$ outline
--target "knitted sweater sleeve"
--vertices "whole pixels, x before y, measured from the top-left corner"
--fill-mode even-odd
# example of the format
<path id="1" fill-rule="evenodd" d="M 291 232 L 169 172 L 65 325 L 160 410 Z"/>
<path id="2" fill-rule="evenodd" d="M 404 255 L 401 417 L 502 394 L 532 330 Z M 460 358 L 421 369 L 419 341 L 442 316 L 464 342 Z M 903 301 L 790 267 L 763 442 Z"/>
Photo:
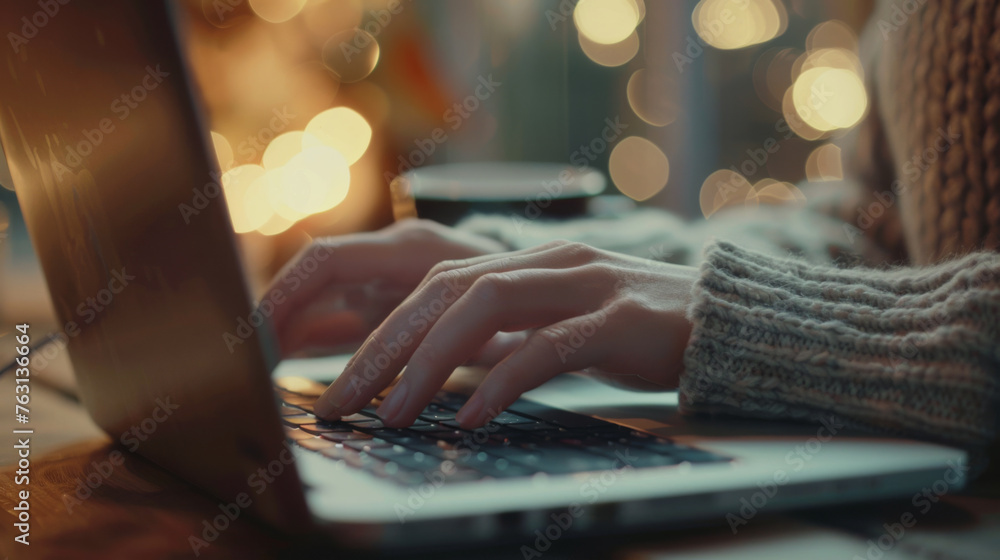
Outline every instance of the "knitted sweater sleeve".
<path id="1" fill-rule="evenodd" d="M 1000 254 L 977 253 L 930 267 L 883 269 L 841 269 L 806 264 L 802 260 L 770 256 L 723 242 L 708 243 L 689 315 L 694 325 L 680 387 L 682 411 L 690 412 L 722 412 L 742 415 L 817 420 L 824 414 L 834 413 L 858 426 L 978 447 L 989 443 L 996 437 L 1000 389 Z"/>

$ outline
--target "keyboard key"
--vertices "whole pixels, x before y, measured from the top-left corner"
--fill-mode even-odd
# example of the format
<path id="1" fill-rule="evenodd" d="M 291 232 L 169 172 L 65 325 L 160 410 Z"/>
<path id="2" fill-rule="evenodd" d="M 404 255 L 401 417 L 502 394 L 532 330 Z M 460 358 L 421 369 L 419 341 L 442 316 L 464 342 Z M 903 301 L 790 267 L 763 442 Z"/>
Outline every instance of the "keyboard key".
<path id="1" fill-rule="evenodd" d="M 434 403 L 442 408 L 456 412 L 467 402 L 468 398 L 467 396 L 456 393 L 441 391 L 435 396 Z"/>
<path id="2" fill-rule="evenodd" d="M 304 431 L 287 426 L 285 426 L 285 433 L 288 438 L 292 440 L 306 439 L 311 438 L 315 435 Z"/>
<path id="3" fill-rule="evenodd" d="M 314 451 L 321 451 L 327 448 L 337 446 L 334 442 L 318 437 L 313 437 L 311 438 L 305 438 L 296 440 L 296 443 L 301 446 Z"/>
<path id="4" fill-rule="evenodd" d="M 272 380 L 274 384 L 280 391 L 302 395 L 307 395 L 317 397 L 323 393 L 327 387 L 326 385 L 306 378 L 298 377 L 286 377 Z"/>
<path id="5" fill-rule="evenodd" d="M 423 425 L 414 425 L 409 427 L 409 429 L 414 431 L 426 433 L 445 432 L 450 432 L 454 430 L 439 424 L 433 424 L 425 421 Z"/>
<path id="6" fill-rule="evenodd" d="M 309 405 L 310 407 L 315 403 L 316 399 L 315 397 L 310 397 L 298 395 L 291 395 L 281 399 L 286 403 L 294 406 L 305 405 Z"/>
<path id="7" fill-rule="evenodd" d="M 351 426 L 352 425 L 359 429 L 368 431 L 371 430 L 378 430 L 385 429 L 383 422 L 377 418 L 372 418 L 367 421 L 359 421 L 351 422 Z"/>
<path id="8" fill-rule="evenodd" d="M 537 420 L 514 414 L 508 411 L 503 411 L 489 422 L 496 424 L 505 425 L 536 424 Z"/>
<path id="9" fill-rule="evenodd" d="M 358 425 L 367 424 L 375 422 L 380 422 L 378 419 L 370 416 L 359 413 L 354 414 L 342 417 L 339 421 Z"/>
<path id="10" fill-rule="evenodd" d="M 454 420 L 456 412 L 447 410 L 425 410 L 419 414 L 419 418 L 431 422 L 439 422 L 451 420 Z"/>
<path id="11" fill-rule="evenodd" d="M 530 432 L 541 431 L 557 431 L 562 429 L 552 424 L 541 421 L 534 421 L 527 424 L 521 424 L 511 425 L 511 429 Z"/>
<path id="12" fill-rule="evenodd" d="M 354 430 L 350 425 L 330 423 L 322 422 L 324 423 L 304 424 L 299 425 L 299 429 L 311 433 L 317 434 L 337 432 L 350 432 Z"/>
<path id="13" fill-rule="evenodd" d="M 548 422 L 557 426 L 568 428 L 581 428 L 598 427 L 610 424 L 606 421 L 562 410 L 549 407 L 545 405 L 524 399 L 518 399 L 508 410 L 512 413 Z"/>
<path id="14" fill-rule="evenodd" d="M 373 435 L 357 432 L 335 432 L 333 433 L 322 433 L 320 436 L 331 441 L 339 443 L 354 440 L 365 440 L 365 441 L 373 439 Z"/>
<path id="15" fill-rule="evenodd" d="M 310 415 L 300 414 L 302 415 L 290 416 L 284 416 L 281 418 L 284 423 L 291 425 L 297 425 L 312 424 L 316 423 L 316 417 Z"/>

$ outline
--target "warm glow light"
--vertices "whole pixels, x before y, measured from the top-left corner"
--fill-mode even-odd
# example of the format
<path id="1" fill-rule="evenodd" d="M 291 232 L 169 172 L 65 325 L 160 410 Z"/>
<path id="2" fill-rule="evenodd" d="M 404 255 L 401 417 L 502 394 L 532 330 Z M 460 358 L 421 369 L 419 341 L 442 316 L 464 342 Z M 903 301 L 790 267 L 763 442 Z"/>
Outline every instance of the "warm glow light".
<path id="1" fill-rule="evenodd" d="M 798 187 L 790 183 L 777 181 L 773 179 L 764 179 L 753 186 L 754 195 L 756 202 L 761 204 L 782 205 L 800 205 L 804 204 L 806 200 L 805 196 Z"/>
<path id="2" fill-rule="evenodd" d="M 303 8 L 306 4 L 308 0 L 249 0 L 249 4 L 252 10 L 262 19 L 271 23 L 281 23 L 289 20 L 297 15 Z"/>
<path id="3" fill-rule="evenodd" d="M 753 187 L 743 175 L 728 169 L 724 169 L 714 172 L 705 179 L 701 188 L 699 200 L 701 210 L 705 218 L 709 218 L 724 207 L 731 206 L 748 206 L 755 207 L 758 203 L 756 193 Z"/>
<path id="4" fill-rule="evenodd" d="M 622 42 L 628 38 L 636 28 L 640 21 L 640 10 L 636 2 L 631 0 L 579 0 L 575 7 L 573 14 L 574 21 L 579 32 L 593 42 L 608 45 Z"/>
<path id="5" fill-rule="evenodd" d="M 325 145 L 339 152 L 351 166 L 366 152 L 372 137 L 372 128 L 360 114 L 353 110 L 345 107 L 337 107 L 323 112 L 312 119 L 305 129 L 306 135 L 303 141 L 303 147 L 307 148 L 319 145 Z"/>
<path id="6" fill-rule="evenodd" d="M 863 79 L 864 73 L 862 64 L 856 54 L 848 50 L 839 48 L 824 48 L 807 52 L 798 58 L 793 65 L 792 70 L 793 75 L 797 76 L 810 69 L 817 68 L 838 68 L 853 72 Z"/>
<path id="7" fill-rule="evenodd" d="M 352 29 L 343 31 L 332 36 L 324 45 L 322 49 L 322 60 L 324 65 L 337 76 L 340 81 L 348 83 L 358 82 L 370 75 L 377 65 L 380 57 L 380 47 L 376 39 L 364 30 L 358 29 Z"/>
<path id="8" fill-rule="evenodd" d="M 805 165 L 806 175 L 807 179 L 811 182 L 835 181 L 843 179 L 843 170 L 841 148 L 834 144 L 825 144 L 815 149 L 808 157 Z"/>
<path id="9" fill-rule="evenodd" d="M 621 192 L 633 199 L 640 201 L 649 199 L 665 187 L 669 179 L 669 162 L 667 157 L 657 146 L 647 139 L 633 136 L 620 141 L 611 153 L 609 164 L 610 177 Z"/>
<path id="10" fill-rule="evenodd" d="M 843 22 L 838 20 L 829 20 L 819 24 L 811 30 L 806 40 L 806 49 L 811 51 L 826 48 L 843 49 L 854 52 L 858 51 L 858 40 L 857 36 L 851 28 Z"/>
<path id="11" fill-rule="evenodd" d="M 789 86 L 784 95 L 782 101 L 782 113 L 786 122 L 791 130 L 797 135 L 803 139 L 812 141 L 820 139 L 830 135 L 830 133 L 815 129 L 800 117 L 793 101 L 793 88 Z"/>
<path id="12" fill-rule="evenodd" d="M 692 15 L 692 22 L 697 33 L 705 42 L 719 49 L 739 49 L 771 40 L 781 35 L 787 27 L 787 14 L 782 2 L 774 0 L 700 0 Z"/>
<path id="13" fill-rule="evenodd" d="M 262 160 L 263 167 L 268 170 L 273 170 L 278 169 L 285 165 L 296 155 L 302 151 L 306 134 L 301 131 L 292 131 L 281 134 L 269 143 L 265 150 Z"/>
<path id="14" fill-rule="evenodd" d="M 644 69 L 638 69 L 630 78 L 627 87 L 627 96 L 631 107 L 638 117 L 647 123 L 656 126 L 666 126 L 675 120 L 679 112 L 679 106 L 677 102 L 677 83 L 665 74 Z"/>
<path id="15" fill-rule="evenodd" d="M 295 210 L 309 215 L 330 210 L 345 200 L 349 191 L 351 176 L 348 163 L 340 153 L 327 146 L 319 145 L 305 149 L 294 157 L 283 169 L 282 182 L 292 186 L 288 191 L 296 193 L 285 202 Z"/>
<path id="16" fill-rule="evenodd" d="M 229 169 L 234 164 L 234 153 L 230 143 L 225 136 L 212 130 L 211 137 L 219 166 L 220 170 L 224 171 Z"/>
<path id="17" fill-rule="evenodd" d="M 611 67 L 621 66 L 632 60 L 639 51 L 640 43 L 637 32 L 633 31 L 624 41 L 609 45 L 597 43 L 590 40 L 582 33 L 578 33 L 578 40 L 582 50 L 592 61 L 602 66 Z"/>
<path id="18" fill-rule="evenodd" d="M 258 232 L 264 235 L 271 236 L 277 235 L 286 231 L 295 224 L 295 220 L 289 220 L 276 214 L 268 222 L 257 229 Z"/>
<path id="19" fill-rule="evenodd" d="M 796 112 L 802 120 L 810 126 L 821 131 L 829 131 L 851 127 L 858 123 L 864 115 L 867 108 L 867 94 L 863 83 L 856 73 L 840 68 L 821 67 L 806 70 L 796 79 L 792 92 L 792 100 Z"/>
<path id="20" fill-rule="evenodd" d="M 252 185 L 266 173 L 265 169 L 257 165 L 242 165 L 229 170 L 224 173 L 221 181 L 224 189 L 225 197 L 234 229 L 238 233 L 244 233 L 252 231 L 263 225 L 273 214 L 262 193 L 258 192 L 253 192 Z"/>

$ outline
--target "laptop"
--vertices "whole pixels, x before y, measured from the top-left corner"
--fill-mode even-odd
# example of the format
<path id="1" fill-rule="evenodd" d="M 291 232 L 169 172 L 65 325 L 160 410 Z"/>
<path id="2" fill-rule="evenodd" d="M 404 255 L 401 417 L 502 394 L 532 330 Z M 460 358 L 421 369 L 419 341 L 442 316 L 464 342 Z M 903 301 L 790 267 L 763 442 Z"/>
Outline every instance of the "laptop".
<path id="1" fill-rule="evenodd" d="M 252 313 L 252 302 L 218 180 L 219 174 L 193 84 L 179 46 L 176 6 L 166 0 L 103 0 L 99 2 L 1 3 L 0 19 L 21 38 L 3 51 L 5 77 L 0 82 L 0 134 L 20 204 L 67 344 L 83 402 L 95 422 L 117 442 L 196 485 L 219 501 L 219 511 L 207 512 L 206 525 L 221 531 L 235 517 L 249 515 L 285 531 L 325 535 L 343 546 L 379 550 L 430 548 L 510 541 L 540 550 L 558 538 L 711 522 L 728 523 L 735 534 L 759 515 L 789 508 L 911 495 L 944 479 L 953 490 L 965 484 L 963 451 L 926 443 L 849 432 L 834 416 L 821 425 L 712 418 L 685 418 L 677 414 L 677 393 L 628 394 L 574 375 L 563 376 L 525 396 L 480 431 L 459 430 L 453 416 L 475 383 L 476 371 L 459 371 L 414 425 L 404 429 L 386 429 L 370 407 L 337 423 L 323 422 L 312 415 L 312 402 L 345 363 L 341 358 L 281 361 L 266 323 L 259 325 L 238 345 L 228 345 L 223 335 Z M 208 534 L 194 535 L 193 548 L 211 543 Z"/>

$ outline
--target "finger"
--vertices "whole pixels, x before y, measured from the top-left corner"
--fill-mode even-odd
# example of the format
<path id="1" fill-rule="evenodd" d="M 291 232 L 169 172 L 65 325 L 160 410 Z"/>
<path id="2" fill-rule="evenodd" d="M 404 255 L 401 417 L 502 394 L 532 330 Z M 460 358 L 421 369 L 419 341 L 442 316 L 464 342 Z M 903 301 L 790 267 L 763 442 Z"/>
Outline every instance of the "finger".
<path id="1" fill-rule="evenodd" d="M 494 366 L 501 361 L 520 346 L 527 338 L 529 333 L 526 331 L 511 333 L 499 332 L 489 341 L 473 355 L 469 359 L 464 365 L 469 366 L 483 366 L 490 367 Z"/>
<path id="2" fill-rule="evenodd" d="M 497 258 L 466 268 L 458 268 L 438 275 L 408 298 L 380 325 L 347 366 L 344 372 L 319 399 L 316 410 L 333 415 L 353 413 L 363 407 L 401 371 L 436 322 L 481 276 L 529 268 L 552 268 L 573 266 L 563 254 L 543 252 Z"/>
<path id="3" fill-rule="evenodd" d="M 339 311 L 310 317 L 290 322 L 284 336 L 281 340 L 281 348 L 283 356 L 289 356 L 305 350 L 332 350 L 359 343 L 370 333 L 366 332 L 364 319 L 355 311 Z"/>
<path id="4" fill-rule="evenodd" d="M 596 336 L 606 324 L 608 315 L 605 309 L 585 315 L 574 317 L 540 329 L 533 334 L 516 350 L 491 371 L 455 417 L 463 428 L 470 429 L 482 426 L 509 406 L 523 393 L 535 388 L 559 374 L 583 369 L 601 362 L 607 353 L 607 337 Z"/>
<path id="5" fill-rule="evenodd" d="M 455 269 L 468 268 L 489 264 L 496 266 L 494 270 L 511 269 L 503 266 L 505 259 L 520 259 L 526 257 L 533 257 L 530 262 L 540 263 L 547 262 L 547 266 L 538 266 L 538 268 L 563 268 L 584 263 L 592 260 L 597 250 L 583 245 L 564 241 L 553 241 L 538 246 L 501 254 L 486 255 L 464 259 L 443 261 L 435 265 L 424 277 L 418 286 L 417 290 L 423 287 L 438 275 Z"/>
<path id="6" fill-rule="evenodd" d="M 605 299 L 605 294 L 591 289 L 588 277 L 593 272 L 576 269 L 556 271 L 540 269 L 485 274 L 475 281 L 471 288 L 448 309 L 434 325 L 412 354 L 397 386 L 389 394 L 378 411 L 385 424 L 390 427 L 409 425 L 431 400 L 455 369 L 467 361 L 472 354 L 493 338 L 497 332 L 517 331 L 549 324 L 580 314 L 589 300 L 596 300 L 595 308 Z"/>
<path id="7" fill-rule="evenodd" d="M 282 328 L 275 332 L 284 355 L 304 349 L 303 345 L 308 344 L 324 348 L 342 348 L 346 346 L 349 351 L 355 350 L 374 329 L 409 294 L 409 290 L 383 285 L 379 282 L 373 282 L 363 286 L 331 286 L 311 302 L 285 318 Z"/>
<path id="8" fill-rule="evenodd" d="M 288 318 L 310 303 L 322 292 L 332 284 L 360 284 L 368 282 L 373 278 L 398 278 L 401 285 L 413 285 L 419 278 L 399 278 L 400 273 L 410 268 L 399 262 L 399 256 L 390 243 L 369 233 L 362 233 L 331 240 L 317 240 L 288 263 L 276 276 L 263 297 L 272 299 L 276 306 L 271 321 L 279 333 L 284 327 Z"/>

